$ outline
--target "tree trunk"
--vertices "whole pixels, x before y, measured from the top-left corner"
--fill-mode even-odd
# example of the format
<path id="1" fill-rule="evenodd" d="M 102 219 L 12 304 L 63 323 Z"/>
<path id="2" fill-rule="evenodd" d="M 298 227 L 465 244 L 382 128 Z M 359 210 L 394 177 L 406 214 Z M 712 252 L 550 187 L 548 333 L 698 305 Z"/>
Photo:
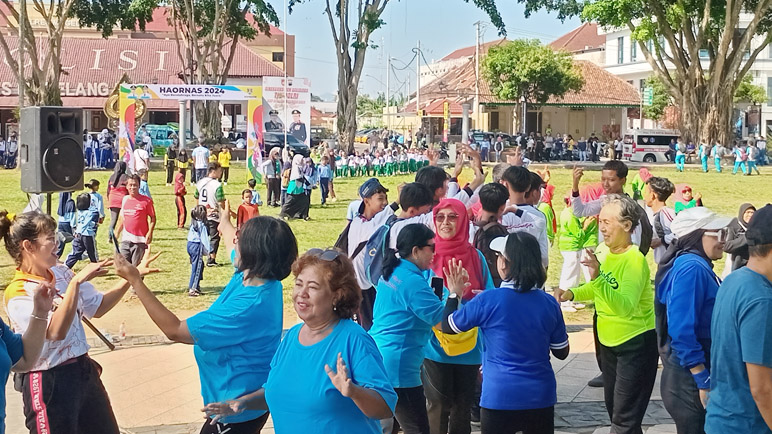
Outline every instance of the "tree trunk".
<path id="1" fill-rule="evenodd" d="M 195 101 L 196 120 L 200 131 L 200 135 L 205 138 L 218 140 L 221 136 L 222 127 L 221 126 L 221 114 L 218 101 Z"/>
<path id="2" fill-rule="evenodd" d="M 340 144 L 341 148 L 346 150 L 349 154 L 355 153 L 354 142 L 357 126 L 356 113 L 357 115 L 357 107 L 358 87 L 351 85 L 352 75 L 351 71 L 347 69 L 345 65 L 339 65 L 339 75 L 338 79 L 339 85 L 337 112 L 337 122 Z"/>
<path id="3" fill-rule="evenodd" d="M 733 140 L 731 119 L 734 106 L 733 101 L 734 90 L 732 85 L 718 87 L 716 91 L 707 96 L 703 113 L 704 118 L 700 136 L 701 141 L 708 143 L 719 143 L 729 146 Z"/>

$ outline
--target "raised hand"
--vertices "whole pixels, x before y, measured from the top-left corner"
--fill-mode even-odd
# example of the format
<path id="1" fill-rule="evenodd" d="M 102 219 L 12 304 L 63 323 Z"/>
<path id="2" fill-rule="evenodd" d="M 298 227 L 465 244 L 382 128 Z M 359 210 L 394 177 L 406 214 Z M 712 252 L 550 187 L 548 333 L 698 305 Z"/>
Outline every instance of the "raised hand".
<path id="1" fill-rule="evenodd" d="M 516 166 L 523 167 L 524 163 L 523 155 L 521 147 L 517 146 L 513 154 L 507 154 L 507 163 L 512 166 Z"/>
<path id="2" fill-rule="evenodd" d="M 580 263 L 588 268 L 590 272 L 591 278 L 593 281 L 599 274 L 599 267 L 600 265 L 595 253 L 588 249 L 584 249 Z"/>
<path id="3" fill-rule="evenodd" d="M 151 256 L 151 250 L 149 245 L 148 248 L 145 252 L 143 257 L 137 269 L 142 276 L 153 273 L 160 272 L 160 268 L 151 267 L 150 264 L 154 261 L 160 256 L 162 252 L 159 252 Z"/>
<path id="4" fill-rule="evenodd" d="M 138 269 L 121 255 L 117 255 L 114 260 L 114 267 L 117 275 L 125 280 L 129 282 L 135 281 L 137 279 L 141 278 L 142 275 Z"/>
<path id="5" fill-rule="evenodd" d="M 356 387 L 350 378 L 346 364 L 342 357 L 341 353 L 338 353 L 336 367 L 336 371 L 333 371 L 331 367 L 327 364 L 325 364 L 325 371 L 333 384 L 340 393 L 345 397 L 352 397 L 353 389 Z"/>
<path id="6" fill-rule="evenodd" d="M 578 192 L 579 190 L 579 185 L 580 181 L 583 176 L 583 169 L 575 164 L 573 170 L 572 177 L 573 181 L 573 185 L 572 186 L 574 191 Z"/>
<path id="7" fill-rule="evenodd" d="M 90 263 L 79 272 L 74 278 L 81 283 L 89 281 L 96 277 L 102 276 L 108 273 L 107 267 L 113 264 L 112 259 L 107 259 L 94 263 Z"/>
<path id="8" fill-rule="evenodd" d="M 53 301 L 57 293 L 56 287 L 48 282 L 42 282 L 35 288 L 33 298 L 33 313 L 38 316 L 46 317 L 53 307 Z"/>
<path id="9" fill-rule="evenodd" d="M 447 286 L 449 290 L 455 293 L 460 297 L 463 296 L 464 290 L 470 285 L 468 273 L 463 267 L 462 262 L 454 258 L 448 261 L 447 267 L 443 267 L 443 270 Z"/>
<path id="10" fill-rule="evenodd" d="M 238 400 L 230 400 L 223 402 L 211 403 L 206 405 L 201 411 L 205 413 L 207 418 L 211 418 L 211 424 L 214 425 L 221 419 L 225 417 L 240 414 L 246 409 L 246 405 L 242 401 Z"/>

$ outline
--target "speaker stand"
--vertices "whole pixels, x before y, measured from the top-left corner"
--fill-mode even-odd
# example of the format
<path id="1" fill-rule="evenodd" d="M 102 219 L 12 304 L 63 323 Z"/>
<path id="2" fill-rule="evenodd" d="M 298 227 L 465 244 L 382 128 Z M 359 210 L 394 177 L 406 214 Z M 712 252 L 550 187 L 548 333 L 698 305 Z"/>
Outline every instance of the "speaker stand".
<path id="1" fill-rule="evenodd" d="M 51 215 L 52 205 L 52 194 L 50 193 L 46 193 L 46 213 L 49 215 Z"/>

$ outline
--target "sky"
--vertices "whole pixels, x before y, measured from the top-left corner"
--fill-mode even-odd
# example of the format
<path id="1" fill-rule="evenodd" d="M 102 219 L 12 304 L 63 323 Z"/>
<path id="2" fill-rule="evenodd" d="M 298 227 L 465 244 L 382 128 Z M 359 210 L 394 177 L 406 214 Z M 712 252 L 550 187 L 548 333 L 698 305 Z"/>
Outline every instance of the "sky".
<path id="1" fill-rule="evenodd" d="M 489 17 L 473 5 L 460 0 L 391 0 L 381 18 L 386 22 L 385 26 L 375 31 L 371 40 L 379 47 L 374 50 L 368 49 L 359 92 L 374 95 L 385 92 L 387 61 L 388 56 L 393 58 L 392 64 L 395 69 L 406 68 L 392 73 L 389 84 L 392 94 L 398 89 L 405 94 L 415 91 L 415 62 L 405 68 L 414 56 L 412 50 L 420 40 L 422 50 L 427 62 L 438 60 L 456 49 L 475 45 L 475 22 L 482 21 L 481 43 L 499 39 L 497 29 L 489 23 Z M 296 6 L 293 12 L 284 20 L 284 0 L 269 0 L 279 15 L 281 29 L 296 36 L 296 61 L 295 76 L 311 78 L 313 94 L 329 97 L 337 91 L 337 65 L 329 22 L 324 13 L 324 0 L 311 0 Z M 497 0 L 498 7 L 506 26 L 508 39 L 535 38 L 547 43 L 579 26 L 581 22 L 577 18 L 569 19 L 562 23 L 554 13 L 540 12 L 525 19 L 523 6 L 514 0 Z"/>

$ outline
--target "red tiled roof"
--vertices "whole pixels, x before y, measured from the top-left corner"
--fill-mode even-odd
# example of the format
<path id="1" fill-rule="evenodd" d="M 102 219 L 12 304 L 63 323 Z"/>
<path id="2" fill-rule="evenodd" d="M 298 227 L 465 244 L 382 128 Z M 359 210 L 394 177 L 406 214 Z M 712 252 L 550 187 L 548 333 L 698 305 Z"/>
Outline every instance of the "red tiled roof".
<path id="1" fill-rule="evenodd" d="M 473 46 L 457 49 L 444 57 L 439 61 L 447 61 L 452 60 L 473 57 L 475 54 L 476 48 L 477 47 Z M 505 37 L 501 39 L 492 41 L 480 45 L 480 50 L 481 54 L 487 53 L 488 49 L 492 46 L 500 44 L 503 42 L 507 41 Z"/>
<path id="2" fill-rule="evenodd" d="M 177 51 L 177 42 L 170 40 L 114 38 L 108 39 L 96 38 L 63 38 L 61 62 L 63 70 L 60 82 L 71 89 L 71 95 L 63 95 L 63 104 L 71 106 L 81 106 L 87 108 L 102 107 L 105 95 L 104 88 L 109 92 L 125 72 L 132 83 L 157 83 L 182 84 L 177 74 L 183 70 Z M 238 44 L 229 77 L 257 78 L 264 76 L 282 76 L 284 71 L 243 45 Z M 0 83 L 7 81 L 15 92 L 16 86 L 15 74 L 6 62 L 0 62 Z M 5 37 L 11 50 L 15 50 L 18 45 L 16 37 Z M 41 38 L 38 42 L 38 52 L 43 56 L 47 46 Z M 100 87 L 99 92 L 87 91 L 90 84 L 92 88 Z M 3 107 L 9 105 L 2 102 Z"/>
<path id="3" fill-rule="evenodd" d="M 573 53 L 580 52 L 591 49 L 605 48 L 605 36 L 598 34 L 598 24 L 586 22 L 579 27 L 564 35 L 549 44 L 554 50 L 564 50 Z"/>
<path id="4" fill-rule="evenodd" d="M 152 21 L 147 23 L 145 31 L 149 33 L 156 32 L 174 32 L 174 27 L 168 23 L 169 13 L 169 8 L 161 6 L 153 10 Z M 271 36 L 282 35 L 284 32 L 271 24 L 270 29 Z M 256 28 L 257 26 L 249 15 L 246 20 Z"/>
<path id="5" fill-rule="evenodd" d="M 603 106 L 634 107 L 640 105 L 640 98 L 637 90 L 630 84 L 600 67 L 588 61 L 574 60 L 575 67 L 579 69 L 585 81 L 583 88 L 578 92 L 571 92 L 560 98 L 551 97 L 545 105 L 566 106 Z M 437 99 L 448 99 L 459 104 L 472 101 L 475 95 L 474 84 L 475 80 L 474 63 L 473 59 L 464 64 L 453 68 L 444 75 L 421 88 L 421 100 L 430 101 Z M 479 85 L 480 104 L 499 105 L 516 104 L 518 101 L 504 101 L 495 96 L 485 80 L 481 79 Z M 415 112 L 414 100 L 403 111 L 408 112 Z"/>

